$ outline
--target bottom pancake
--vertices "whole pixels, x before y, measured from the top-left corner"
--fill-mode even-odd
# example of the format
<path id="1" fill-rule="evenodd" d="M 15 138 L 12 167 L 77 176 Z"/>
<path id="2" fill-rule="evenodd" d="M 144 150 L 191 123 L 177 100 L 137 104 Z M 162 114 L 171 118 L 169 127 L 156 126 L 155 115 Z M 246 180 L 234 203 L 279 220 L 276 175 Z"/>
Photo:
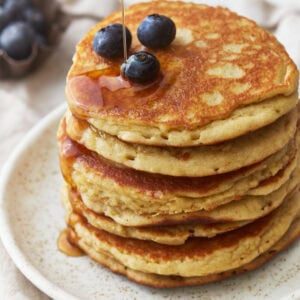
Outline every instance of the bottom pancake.
<path id="1" fill-rule="evenodd" d="M 238 274 L 254 270 L 258 268 L 287 247 L 293 242 L 300 237 L 300 218 L 297 218 L 292 224 L 288 231 L 281 240 L 274 245 L 266 252 L 262 254 L 252 261 L 238 268 L 217 274 L 205 276 L 191 277 L 169 276 L 158 275 L 149 273 L 145 273 L 131 269 L 125 266 L 108 254 L 97 252 L 86 244 L 82 243 L 80 247 L 92 258 L 99 263 L 116 273 L 127 276 L 131 280 L 137 283 L 158 288 L 167 288 L 189 286 L 205 284 L 220 281 Z M 69 238 L 75 242 L 76 242 L 76 234 L 72 231 Z"/>
<path id="2" fill-rule="evenodd" d="M 72 228 L 75 235 L 71 238 L 78 246 L 93 256 L 97 253 L 109 253 L 115 259 L 128 268 L 145 273 L 153 273 L 161 275 L 173 275 L 185 277 L 206 276 L 223 272 L 238 268 L 249 263 L 267 251 L 283 237 L 293 222 L 298 217 L 300 208 L 299 193 L 284 202 L 280 207 L 270 214 L 258 220 L 239 229 L 219 235 L 213 238 L 189 238 L 184 245 L 175 246 L 163 245 L 149 241 L 145 241 L 129 238 L 123 238 L 95 228 L 87 223 L 85 219 L 76 214 L 71 214 L 68 225 Z"/>

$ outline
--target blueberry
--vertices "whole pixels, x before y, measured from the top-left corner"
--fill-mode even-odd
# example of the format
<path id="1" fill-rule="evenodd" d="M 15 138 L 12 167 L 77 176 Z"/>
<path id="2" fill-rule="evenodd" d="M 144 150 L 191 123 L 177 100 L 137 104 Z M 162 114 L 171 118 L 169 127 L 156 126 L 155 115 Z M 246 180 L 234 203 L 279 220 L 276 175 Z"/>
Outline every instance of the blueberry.
<path id="1" fill-rule="evenodd" d="M 47 45 L 47 40 L 44 35 L 38 34 L 36 34 L 35 37 L 35 43 L 40 47 L 46 47 Z"/>
<path id="2" fill-rule="evenodd" d="M 176 26 L 174 22 L 169 18 L 165 16 L 157 14 L 153 14 L 146 17 L 139 26 L 137 33 L 138 38 L 142 44 L 149 48 L 162 48 L 166 47 L 172 43 L 175 38 L 176 34 Z"/>
<path id="3" fill-rule="evenodd" d="M 123 45 L 123 28 L 122 24 L 112 24 L 104 28 L 103 28 L 96 33 L 93 43 L 94 50 L 97 54 L 106 58 L 113 58 L 122 57 L 124 52 Z M 132 40 L 132 36 L 127 27 L 126 30 L 126 34 L 127 52 L 131 45 Z"/>
<path id="4" fill-rule="evenodd" d="M 2 30 L 0 37 L 0 47 L 6 51 L 9 56 L 17 60 L 25 59 L 29 57 L 32 51 L 32 47 L 34 42 L 34 35 L 33 31 L 29 25 L 23 22 L 16 22 L 12 23 Z"/>
<path id="5" fill-rule="evenodd" d="M 11 21 L 18 20 L 20 20 L 22 17 L 22 13 L 23 11 L 31 6 L 31 1 L 29 0 L 5 0 L 4 3 L 3 7 L 5 12 L 8 14 Z"/>
<path id="6" fill-rule="evenodd" d="M 36 32 L 41 33 L 45 33 L 47 28 L 46 20 L 44 14 L 39 9 L 35 8 L 29 8 L 25 10 L 23 14 L 24 19 L 27 23 L 31 25 L 31 26 Z"/>
<path id="7" fill-rule="evenodd" d="M 9 21 L 9 18 L 7 14 L 4 9 L 0 6 L 0 31 L 4 28 Z"/>
<path id="8" fill-rule="evenodd" d="M 130 56 L 126 62 L 122 64 L 121 68 L 121 72 L 124 77 L 133 82 L 140 83 L 147 83 L 154 80 L 157 76 L 160 70 L 160 64 L 157 58 L 153 55 L 145 51 L 134 53 L 134 54 Z"/>

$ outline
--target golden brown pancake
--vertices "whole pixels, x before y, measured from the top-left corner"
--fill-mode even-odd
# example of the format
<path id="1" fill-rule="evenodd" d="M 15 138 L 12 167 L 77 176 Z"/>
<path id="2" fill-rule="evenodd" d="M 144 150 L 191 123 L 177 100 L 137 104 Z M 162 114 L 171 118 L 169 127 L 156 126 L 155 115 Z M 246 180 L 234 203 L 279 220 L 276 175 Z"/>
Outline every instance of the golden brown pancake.
<path id="1" fill-rule="evenodd" d="M 181 2 L 158 1 L 138 4 L 129 7 L 126 12 L 127 25 L 134 36 L 130 53 L 145 49 L 139 42 L 136 36 L 137 27 L 147 15 L 159 12 L 172 18 L 177 26 L 177 33 L 175 41 L 168 48 L 156 50 L 148 50 L 157 56 L 161 64 L 161 75 L 150 85 L 142 86 L 124 82 L 119 76 L 122 59 L 112 61 L 99 56 L 93 51 L 92 42 L 97 31 L 108 24 L 121 22 L 121 12 L 116 12 L 92 28 L 77 46 L 73 65 L 69 73 L 66 91 L 70 108 L 73 114 L 81 118 L 86 119 L 96 127 L 129 142 L 157 145 L 182 146 L 208 144 L 218 141 L 223 141 L 249 132 L 271 123 L 284 114 L 295 105 L 296 95 L 290 99 L 285 97 L 297 92 L 298 78 L 298 71 L 281 44 L 269 33 L 258 26 L 254 22 L 220 7 L 212 7 Z M 236 122 L 230 117 L 236 109 L 256 104 L 274 97 L 281 97 L 281 106 L 286 108 L 270 111 L 255 121 L 255 116 L 245 127 L 241 124 L 264 109 L 264 107 L 254 108 L 252 112 L 241 112 L 242 117 Z M 201 139 L 201 128 L 217 120 L 228 120 L 233 125 L 227 127 L 222 139 L 222 125 L 217 124 L 205 138 Z"/>
<path id="2" fill-rule="evenodd" d="M 86 206 L 97 212 L 106 214 L 114 219 L 120 217 L 118 222 L 122 223 L 121 219 L 125 217 L 127 213 L 134 215 L 134 221 L 145 218 L 153 222 L 159 219 L 172 219 L 178 216 L 186 218 L 191 214 L 200 219 L 209 220 L 212 222 L 233 221 L 240 221 L 251 220 L 261 216 L 280 205 L 284 198 L 290 193 L 299 185 L 300 167 L 298 166 L 287 182 L 283 183 L 281 187 L 266 195 L 245 195 L 241 197 L 230 198 L 231 201 L 227 200 L 226 204 L 219 205 L 213 209 L 207 210 L 201 209 L 204 205 L 201 199 L 186 199 L 170 201 L 164 204 L 164 201 L 154 201 L 148 202 L 143 200 L 143 195 L 138 198 L 122 197 L 122 195 L 115 195 L 106 190 L 96 189 L 100 192 L 97 194 L 94 193 L 93 185 L 89 185 L 88 180 L 91 175 L 87 172 L 88 175 L 87 180 L 81 175 L 85 173 L 81 169 L 79 174 L 73 175 L 75 186 L 80 193 Z"/>
<path id="3" fill-rule="evenodd" d="M 263 181 L 274 176 L 272 184 L 265 184 L 271 193 L 273 185 L 278 187 L 283 184 L 295 167 L 294 156 L 295 158 L 295 144 L 293 140 L 285 147 L 273 155 L 257 164 L 233 172 L 211 177 L 197 178 L 163 176 L 156 174 L 150 174 L 133 170 L 116 165 L 104 159 L 100 156 L 88 150 L 70 139 L 66 134 L 64 120 L 60 128 L 60 150 L 62 171 L 68 182 L 74 185 L 80 185 L 84 188 L 88 188 L 90 197 L 96 197 L 105 191 L 116 197 L 121 197 L 126 200 L 134 202 L 146 202 L 140 205 L 148 203 L 147 206 L 156 204 L 161 204 L 170 205 L 183 202 L 188 206 L 191 201 L 202 200 L 197 202 L 200 209 L 212 209 L 217 206 L 229 202 L 242 196 L 252 189 L 257 187 Z M 275 176 L 279 171 L 287 168 L 287 171 Z M 283 180 L 279 178 L 283 175 Z"/>
<path id="4" fill-rule="evenodd" d="M 86 207 L 87 207 L 95 212 L 103 214 L 111 218 L 116 222 L 125 226 L 137 226 L 135 227 L 183 224 L 213 223 L 228 222 L 237 222 L 252 221 L 258 218 L 260 218 L 271 212 L 283 203 L 285 199 L 294 194 L 299 188 L 299 168 L 290 181 L 285 184 L 279 189 L 268 195 L 258 197 L 254 196 L 247 196 L 238 201 L 233 201 L 227 204 L 218 207 L 211 211 L 199 210 L 188 212 L 170 214 L 170 213 L 163 214 L 153 213 L 137 213 L 137 211 L 123 205 L 108 205 L 105 198 L 98 198 L 98 201 L 94 202 L 90 201 L 90 199 L 81 194 L 82 199 Z"/>
<path id="5" fill-rule="evenodd" d="M 149 241 L 145 241 L 129 238 L 123 238 L 95 228 L 86 222 L 86 220 L 78 215 L 72 214 L 69 220 L 69 224 L 76 234 L 77 238 L 76 243 L 81 247 L 85 245 L 97 252 L 106 254 L 108 253 L 122 264 L 134 270 L 162 275 L 172 275 L 185 277 L 198 276 L 205 276 L 219 273 L 238 268 L 250 262 L 268 250 L 280 240 L 286 233 L 295 219 L 299 216 L 300 201 L 299 200 L 299 194 L 297 194 L 288 200 L 274 212 L 258 220 L 239 229 L 219 235 L 213 238 L 189 238 L 184 245 L 175 246 L 163 245 Z"/>
<path id="6" fill-rule="evenodd" d="M 123 223 L 126 218 L 126 214 L 140 215 L 133 220 L 149 218 L 154 220 L 164 218 L 169 219 L 169 215 L 178 215 L 186 219 L 188 213 L 195 212 L 198 218 L 202 218 L 217 222 L 225 220 L 238 221 L 251 220 L 266 212 L 260 209 L 268 203 L 273 203 L 267 207 L 271 210 L 275 208 L 280 204 L 287 194 L 291 192 L 299 182 L 295 178 L 289 183 L 284 184 L 289 178 L 296 165 L 296 161 L 292 160 L 289 165 L 289 156 L 293 151 L 286 157 L 286 167 L 275 169 L 274 175 L 274 166 L 269 170 L 263 168 L 263 176 L 249 177 L 243 180 L 244 184 L 234 184 L 237 175 L 245 176 L 249 170 L 240 174 L 224 174 L 224 176 L 203 178 L 177 178 L 154 175 L 134 171 L 130 169 L 117 167 L 108 162 L 69 139 L 65 134 L 63 123 L 61 129 L 61 163 L 63 173 L 68 183 L 77 188 L 83 198 L 84 203 L 91 209 L 99 213 L 103 213 L 124 225 L 130 225 Z M 236 216 L 230 212 L 232 205 L 213 212 L 199 212 L 199 210 L 211 210 L 221 205 L 240 199 L 245 200 L 234 209 L 242 208 L 245 203 L 252 202 L 250 207 L 253 211 L 247 219 L 248 211 L 241 215 L 244 220 L 235 220 Z M 218 185 L 227 187 L 224 192 L 216 195 L 210 194 L 206 197 L 197 197 L 197 193 L 213 189 Z M 248 192 L 259 185 L 260 181 L 264 181 L 261 190 L 264 188 L 268 193 L 261 191 L 254 196 L 244 199 Z M 70 160 L 67 154 L 71 152 Z M 116 219 L 121 212 L 121 218 Z"/>
<path id="7" fill-rule="evenodd" d="M 125 143 L 114 137 L 100 133 L 98 134 L 91 128 L 69 115 L 66 117 L 67 127 L 67 131 L 71 138 L 93 151 L 108 159 L 137 170 L 153 173 L 175 176 L 201 177 L 225 173 L 253 164 L 262 160 L 278 151 L 295 135 L 297 118 L 295 110 L 284 116 L 274 123 L 252 133 L 218 145 L 193 147 L 188 148 L 160 147 L 154 147 Z M 269 143 L 264 143 L 267 139 Z"/>
<path id="8" fill-rule="evenodd" d="M 204 145 L 208 145 L 220 143 L 243 135 L 268 125 L 294 108 L 298 101 L 298 93 L 296 92 L 291 95 L 285 97 L 281 95 L 255 104 L 245 106 L 237 109 L 231 114 L 229 118 L 213 121 L 202 127 L 192 130 L 183 129 L 181 130 L 173 130 L 162 133 L 160 129 L 156 128 L 147 128 L 128 125 L 116 125 L 105 120 L 97 120 L 90 117 L 88 120 L 93 128 L 99 128 L 102 133 L 105 132 L 116 137 L 126 142 L 159 146 L 173 146 L 180 147 Z"/>
<path id="9" fill-rule="evenodd" d="M 107 217 L 102 214 L 98 214 L 89 209 L 84 205 L 80 196 L 76 190 L 66 186 L 63 188 L 62 195 L 62 201 L 68 213 L 66 217 L 68 219 L 72 212 L 82 216 L 94 227 L 122 237 L 133 238 L 144 240 L 150 240 L 158 243 L 170 245 L 177 245 L 184 244 L 189 237 L 214 237 L 215 235 L 231 231 L 241 227 L 249 223 L 250 222 L 233 222 L 209 224 L 174 225 L 170 226 L 154 226 L 146 228 L 134 227 L 127 227 L 117 223 L 110 218 Z"/>
<path id="10" fill-rule="evenodd" d="M 253 22 L 224 8 L 174 1 L 163 0 L 137 4 L 129 7 L 126 13 L 126 23 L 133 35 L 133 42 L 128 54 L 143 50 L 153 53 L 160 60 L 161 70 L 156 79 L 145 85 L 129 82 L 119 74 L 123 59 L 105 59 L 94 52 L 92 44 L 96 33 L 108 24 L 121 22 L 122 12 L 116 12 L 92 28 L 78 45 L 67 79 L 66 92 L 68 103 L 68 110 L 60 125 L 58 136 L 61 168 L 66 184 L 62 200 L 67 211 L 66 222 L 69 227 L 65 232 L 66 239 L 111 270 L 125 275 L 136 282 L 157 287 L 170 287 L 201 284 L 218 280 L 258 267 L 300 235 L 300 206 L 299 195 L 300 179 L 299 130 L 297 105 L 299 76 L 297 68 L 276 38 Z M 141 45 L 136 36 L 137 27 L 146 16 L 154 13 L 160 13 L 173 19 L 177 28 L 176 38 L 172 44 L 164 49 L 152 50 Z"/>
<path id="11" fill-rule="evenodd" d="M 189 286 L 205 284 L 222 280 L 239 274 L 257 269 L 262 265 L 267 262 L 277 254 L 282 251 L 300 237 L 300 218 L 297 218 L 292 224 L 286 234 L 274 245 L 266 252 L 265 252 L 252 261 L 238 268 L 216 274 L 205 276 L 192 277 L 170 276 L 156 275 L 158 274 L 140 272 L 127 267 L 112 257 L 109 253 L 99 252 L 96 251 L 83 242 L 81 244 L 81 248 L 92 258 L 115 273 L 125 275 L 131 280 L 137 283 L 158 288 L 165 288 Z M 75 244 L 77 239 L 75 232 L 74 231 L 70 233 L 70 238 Z"/>

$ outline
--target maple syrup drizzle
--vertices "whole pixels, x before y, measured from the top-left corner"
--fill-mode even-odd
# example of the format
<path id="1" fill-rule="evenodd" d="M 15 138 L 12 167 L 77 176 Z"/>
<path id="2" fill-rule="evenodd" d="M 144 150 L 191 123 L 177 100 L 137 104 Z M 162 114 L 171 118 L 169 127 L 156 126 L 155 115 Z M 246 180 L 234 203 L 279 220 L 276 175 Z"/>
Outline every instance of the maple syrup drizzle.
<path id="1" fill-rule="evenodd" d="M 127 51 L 127 45 L 126 34 L 125 17 L 125 11 L 124 0 L 121 0 L 122 13 L 122 17 L 123 33 L 123 41 L 124 57 L 124 61 L 127 61 L 128 56 Z"/>
<path id="2" fill-rule="evenodd" d="M 131 83 L 123 78 L 122 75 L 115 77 L 103 75 L 99 78 L 99 82 L 100 88 L 105 88 L 112 92 L 114 92 L 121 89 L 130 88 L 132 87 Z"/>
<path id="3" fill-rule="evenodd" d="M 57 241 L 57 246 L 59 250 L 60 251 L 66 255 L 75 257 L 84 256 L 85 254 L 83 251 L 76 246 L 71 243 L 68 238 L 69 229 L 68 228 L 64 230 L 60 233 L 60 234 Z"/>
<path id="4" fill-rule="evenodd" d="M 103 75 L 98 78 L 90 78 L 89 76 L 85 75 L 78 76 L 71 78 L 67 84 L 67 90 L 68 100 L 71 106 L 78 111 L 79 115 L 83 114 L 86 118 L 91 113 L 97 113 L 104 108 L 112 107 L 125 108 L 131 107 L 137 98 L 140 104 L 145 102 L 146 104 L 148 96 L 156 94 L 155 98 L 157 99 L 162 97 L 163 95 L 171 85 L 174 79 L 168 77 L 161 73 L 156 80 L 147 84 L 133 84 L 121 76 L 113 76 Z M 130 90 L 127 94 L 126 90 Z"/>
<path id="5" fill-rule="evenodd" d="M 131 106 L 134 102 L 136 98 L 139 98 L 139 103 L 141 103 L 141 97 L 145 98 L 156 93 L 158 98 L 161 98 L 163 93 L 167 90 L 174 80 L 162 73 L 152 82 L 148 84 L 134 84 L 124 78 L 120 73 L 120 61 L 116 61 L 116 63 L 112 63 L 107 69 L 92 72 L 73 77 L 68 81 L 66 89 L 70 103 L 75 109 L 78 109 L 81 114 L 87 116 L 91 113 L 96 113 L 100 111 L 105 107 L 114 107 L 114 109 L 123 108 Z M 120 0 L 121 4 L 122 14 L 123 38 L 124 60 L 128 59 L 127 43 L 126 38 L 126 18 L 124 0 Z M 123 90 L 129 89 L 128 93 Z M 111 95 L 115 92 L 114 96 Z"/>

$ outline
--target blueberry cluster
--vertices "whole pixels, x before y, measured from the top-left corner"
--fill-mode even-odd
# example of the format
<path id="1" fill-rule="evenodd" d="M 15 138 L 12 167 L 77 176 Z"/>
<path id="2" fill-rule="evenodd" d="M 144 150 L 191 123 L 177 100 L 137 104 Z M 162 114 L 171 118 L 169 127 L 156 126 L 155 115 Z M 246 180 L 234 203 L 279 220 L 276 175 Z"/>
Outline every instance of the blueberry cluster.
<path id="1" fill-rule="evenodd" d="M 10 57 L 16 60 L 22 60 L 27 58 L 31 55 L 34 44 L 42 45 L 46 45 L 47 25 L 46 17 L 43 12 L 35 6 L 32 0 L 0 0 L 0 49 L 4 50 L 8 55 Z"/>
<path id="2" fill-rule="evenodd" d="M 146 17 L 139 26 L 137 32 L 137 37 L 142 44 L 147 47 L 153 49 L 165 48 L 171 44 L 175 38 L 176 34 L 176 27 L 174 22 L 169 18 L 165 16 L 157 14 L 153 14 Z M 157 58 L 152 54 L 146 51 L 143 51 L 132 54 L 128 59 L 121 67 L 121 74 L 132 82 L 141 83 L 146 83 L 155 79 L 160 70 L 160 64 Z M 122 57 L 123 53 L 123 25 L 115 23 L 101 29 L 96 34 L 93 43 L 94 51 L 100 56 L 111 59 Z M 132 40 L 132 34 L 126 26 L 126 41 L 127 51 L 130 49 Z"/>

